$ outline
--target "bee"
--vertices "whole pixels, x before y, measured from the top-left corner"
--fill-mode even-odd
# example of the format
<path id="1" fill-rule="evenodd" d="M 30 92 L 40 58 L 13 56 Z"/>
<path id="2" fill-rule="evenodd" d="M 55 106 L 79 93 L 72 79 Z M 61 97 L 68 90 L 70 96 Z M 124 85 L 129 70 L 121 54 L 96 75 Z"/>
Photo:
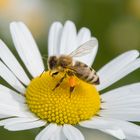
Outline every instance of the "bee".
<path id="1" fill-rule="evenodd" d="M 54 76 L 61 72 L 64 72 L 64 75 L 56 85 L 53 90 L 60 86 L 60 85 L 67 76 L 69 76 L 70 93 L 72 93 L 76 85 L 75 80 L 75 76 L 76 76 L 80 79 L 90 84 L 97 85 L 100 83 L 99 78 L 99 77 L 94 69 L 93 69 L 86 64 L 82 62 L 78 61 L 74 61 L 73 57 L 79 57 L 87 54 L 91 52 L 95 45 L 95 40 L 90 40 L 80 46 L 75 50 L 70 53 L 71 54 L 66 55 L 54 56 L 50 56 L 48 59 L 48 66 L 50 73 L 51 76 Z"/>

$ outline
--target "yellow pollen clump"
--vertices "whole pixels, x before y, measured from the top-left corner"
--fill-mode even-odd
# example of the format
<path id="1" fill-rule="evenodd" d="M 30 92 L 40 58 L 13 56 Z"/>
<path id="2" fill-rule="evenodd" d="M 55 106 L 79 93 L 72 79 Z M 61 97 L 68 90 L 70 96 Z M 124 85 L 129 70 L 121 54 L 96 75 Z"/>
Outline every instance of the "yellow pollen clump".
<path id="1" fill-rule="evenodd" d="M 99 110 L 100 106 L 100 97 L 98 92 L 94 86 L 83 81 L 75 77 L 76 83 L 76 85 L 74 91 L 70 94 L 69 77 L 67 76 L 60 85 L 60 86 L 53 91 L 53 89 L 61 78 L 63 77 L 64 73 L 59 73 L 57 76 L 53 77 L 49 75 L 49 72 L 45 72 L 40 76 L 36 78 L 33 79 L 27 88 L 25 95 L 26 97 L 26 101 L 28 105 L 30 110 L 34 113 L 40 118 L 50 123 L 56 123 L 61 125 L 66 124 L 70 124 L 74 125 L 79 123 L 80 121 L 87 120 L 94 116 Z"/>

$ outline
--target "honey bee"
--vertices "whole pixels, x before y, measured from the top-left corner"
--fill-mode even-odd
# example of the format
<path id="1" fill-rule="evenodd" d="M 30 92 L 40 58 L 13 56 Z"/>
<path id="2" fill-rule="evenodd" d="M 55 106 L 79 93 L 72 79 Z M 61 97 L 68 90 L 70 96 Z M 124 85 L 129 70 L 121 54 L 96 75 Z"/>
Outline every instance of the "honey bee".
<path id="1" fill-rule="evenodd" d="M 99 77 L 94 69 L 93 69 L 86 64 L 82 62 L 78 61 L 74 61 L 73 58 L 73 57 L 77 57 L 85 55 L 91 52 L 95 45 L 95 40 L 91 40 L 87 42 L 80 46 L 75 50 L 68 55 L 52 56 L 51 55 L 48 59 L 48 67 L 50 71 L 50 75 L 53 76 L 57 75 L 60 72 L 64 72 L 64 75 L 56 85 L 53 90 L 60 86 L 60 85 L 67 76 L 69 76 L 70 93 L 73 92 L 74 89 L 76 84 L 75 81 L 75 76 L 76 76 L 80 79 L 90 84 L 97 85 L 101 82 L 99 82 Z"/>

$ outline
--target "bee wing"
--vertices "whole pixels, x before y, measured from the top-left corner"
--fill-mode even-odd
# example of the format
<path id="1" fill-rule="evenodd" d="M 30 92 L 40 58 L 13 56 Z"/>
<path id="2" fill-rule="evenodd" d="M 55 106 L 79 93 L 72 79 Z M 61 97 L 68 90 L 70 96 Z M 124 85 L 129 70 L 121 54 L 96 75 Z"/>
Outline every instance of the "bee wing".
<path id="1" fill-rule="evenodd" d="M 80 46 L 68 55 L 72 56 L 70 57 L 79 57 L 90 53 L 92 50 L 98 43 L 97 39 L 93 39 L 91 40 L 90 40 Z"/>

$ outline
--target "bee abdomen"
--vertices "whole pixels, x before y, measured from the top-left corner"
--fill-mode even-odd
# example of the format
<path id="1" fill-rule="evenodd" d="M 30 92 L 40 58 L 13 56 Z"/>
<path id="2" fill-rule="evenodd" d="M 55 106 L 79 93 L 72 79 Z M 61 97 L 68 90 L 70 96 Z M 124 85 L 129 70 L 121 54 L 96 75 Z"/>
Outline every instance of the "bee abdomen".
<path id="1" fill-rule="evenodd" d="M 89 66 L 84 63 L 77 61 L 76 61 L 74 65 L 76 67 L 82 67 L 87 68 Z"/>
<path id="2" fill-rule="evenodd" d="M 89 75 L 87 79 L 85 79 L 88 83 L 93 84 L 99 84 L 100 82 L 99 83 L 99 78 L 95 71 L 91 71 L 91 73 Z"/>
<path id="3" fill-rule="evenodd" d="M 88 83 L 92 84 L 96 84 L 96 85 L 100 83 L 99 80 L 99 78 L 96 72 L 97 71 L 95 71 L 87 65 L 81 62 L 77 61 L 76 61 L 74 65 L 75 71 L 76 72 L 75 75 L 82 80 Z"/>
<path id="4" fill-rule="evenodd" d="M 95 76 L 90 80 L 92 81 L 89 81 L 89 83 L 97 85 L 100 84 L 100 81 L 98 76 L 97 75 Z"/>

